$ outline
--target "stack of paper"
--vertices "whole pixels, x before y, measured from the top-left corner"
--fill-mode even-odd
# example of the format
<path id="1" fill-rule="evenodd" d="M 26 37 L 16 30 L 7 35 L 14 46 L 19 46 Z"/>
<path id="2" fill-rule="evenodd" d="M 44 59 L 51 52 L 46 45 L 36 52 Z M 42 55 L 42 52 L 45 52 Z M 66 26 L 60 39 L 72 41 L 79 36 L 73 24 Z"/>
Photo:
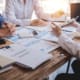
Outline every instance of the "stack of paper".
<path id="1" fill-rule="evenodd" d="M 15 61 L 4 56 L 0 55 L 0 73 L 6 72 L 7 71 L 11 69 L 12 69 L 12 68 L 11 64 L 15 63 L 13 62 Z"/>
<path id="2" fill-rule="evenodd" d="M 46 53 L 47 51 L 47 53 L 53 50 L 54 50 L 59 47 L 59 45 L 48 40 L 42 39 L 30 38 L 26 38 L 28 39 L 21 39 L 15 42 L 18 44 L 20 44 L 26 46 L 27 50 L 32 50 L 34 53 L 34 49 L 36 52 L 36 50 L 41 51 L 44 53 Z"/>
<path id="3" fill-rule="evenodd" d="M 28 67 L 34 69 L 35 69 L 43 63 L 48 60 L 52 58 L 52 55 L 47 53 L 44 53 L 35 51 L 33 52 L 29 52 L 28 54 L 28 52 L 24 55 L 17 58 L 16 59 L 19 65 L 20 65 L 25 68 Z"/>
<path id="4" fill-rule="evenodd" d="M 39 65 L 48 60 L 51 59 L 52 55 L 47 53 L 43 53 L 37 50 L 36 51 L 34 50 L 35 51 L 30 50 L 26 50 L 28 49 L 24 46 L 17 44 L 11 44 L 9 48 L 4 48 L 0 50 L 0 55 L 4 56 L 10 59 L 12 59 L 19 65 L 26 68 L 27 67 L 29 67 L 33 69 L 37 68 Z"/>

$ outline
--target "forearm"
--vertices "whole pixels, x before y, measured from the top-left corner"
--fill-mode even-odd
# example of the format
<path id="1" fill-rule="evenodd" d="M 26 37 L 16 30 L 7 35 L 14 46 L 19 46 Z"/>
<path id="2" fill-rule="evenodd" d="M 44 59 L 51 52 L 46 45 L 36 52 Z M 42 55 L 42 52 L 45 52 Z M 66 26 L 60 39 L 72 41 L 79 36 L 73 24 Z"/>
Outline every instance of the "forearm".
<path id="1" fill-rule="evenodd" d="M 66 50 L 66 51 L 72 55 L 78 57 L 76 58 L 80 58 L 80 44 L 78 43 L 77 43 L 67 36 L 66 35 L 62 35 L 59 37 L 59 41 L 58 42 L 62 48 Z"/>
<path id="2" fill-rule="evenodd" d="M 30 19 L 19 19 L 13 18 L 9 18 L 9 21 L 17 25 L 24 26 L 30 25 L 31 22 Z"/>

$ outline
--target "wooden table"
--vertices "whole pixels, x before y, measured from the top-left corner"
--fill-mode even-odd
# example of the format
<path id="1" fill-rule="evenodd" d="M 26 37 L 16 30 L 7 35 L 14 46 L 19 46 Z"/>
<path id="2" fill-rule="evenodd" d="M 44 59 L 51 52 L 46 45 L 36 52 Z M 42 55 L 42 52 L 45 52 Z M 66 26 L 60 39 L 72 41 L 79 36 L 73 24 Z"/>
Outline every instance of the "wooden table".
<path id="1" fill-rule="evenodd" d="M 13 69 L 7 72 L 0 74 L 0 77 L 5 79 L 1 79 L 3 80 L 41 80 L 45 77 L 47 76 L 58 68 L 62 65 L 68 60 L 69 60 L 70 56 L 70 55 L 66 53 L 68 52 L 66 52 L 61 48 L 59 48 L 57 49 L 56 50 L 51 52 L 51 53 L 53 56 L 54 57 L 50 60 L 44 63 L 37 68 L 38 69 L 33 70 L 20 68 L 19 66 L 13 65 Z"/>
<path id="2" fill-rule="evenodd" d="M 47 76 L 58 68 L 62 65 L 67 61 L 69 60 L 70 56 L 68 53 L 61 48 L 56 49 L 55 51 L 53 51 L 49 53 L 53 55 L 52 59 L 44 63 L 37 68 L 38 69 L 32 70 L 28 69 L 24 69 L 18 66 L 14 65 L 13 64 L 13 69 L 4 73 L 0 74 L 0 80 L 43 80 L 43 78 Z"/>

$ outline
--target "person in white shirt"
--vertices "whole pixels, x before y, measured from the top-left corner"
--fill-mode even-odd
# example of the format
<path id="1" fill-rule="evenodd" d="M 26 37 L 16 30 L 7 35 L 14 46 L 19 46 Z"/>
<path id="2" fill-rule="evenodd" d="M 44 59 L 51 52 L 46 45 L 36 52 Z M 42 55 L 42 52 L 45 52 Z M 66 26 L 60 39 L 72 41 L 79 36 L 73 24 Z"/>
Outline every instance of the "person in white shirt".
<path id="1" fill-rule="evenodd" d="M 36 14 L 39 19 L 45 19 L 49 20 L 51 17 L 51 16 L 43 11 L 43 9 L 40 4 L 40 0 L 6 0 L 5 12 L 5 16 L 7 20 L 17 25 L 22 25 L 23 26 L 30 25 L 31 24 L 31 20 L 30 22 L 32 16 L 33 10 L 34 10 Z"/>
<path id="2" fill-rule="evenodd" d="M 58 42 L 60 46 L 70 54 L 76 57 L 78 59 L 76 60 L 72 63 L 72 68 L 74 72 L 75 73 L 67 74 L 66 73 L 58 75 L 55 80 L 80 80 L 80 59 L 79 61 L 80 57 L 80 43 L 75 41 L 70 37 L 68 36 L 64 33 L 62 31 L 60 27 L 56 26 L 54 28 L 53 24 L 52 27 L 53 31 L 58 38 L 59 39 Z M 80 29 L 80 24 L 76 22 L 71 23 L 73 24 L 68 24 L 71 25 L 78 27 L 78 29 Z M 79 30 L 79 31 L 80 31 L 80 30 Z"/>

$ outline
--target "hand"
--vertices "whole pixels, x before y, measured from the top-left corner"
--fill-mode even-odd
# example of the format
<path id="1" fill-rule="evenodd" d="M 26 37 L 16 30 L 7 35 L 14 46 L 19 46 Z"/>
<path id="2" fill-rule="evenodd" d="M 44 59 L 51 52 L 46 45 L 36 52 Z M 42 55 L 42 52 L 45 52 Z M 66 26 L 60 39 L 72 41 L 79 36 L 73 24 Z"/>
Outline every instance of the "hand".
<path id="1" fill-rule="evenodd" d="M 75 27 L 80 27 L 80 24 L 77 22 L 75 21 L 71 24 Z"/>
<path id="2" fill-rule="evenodd" d="M 11 34 L 7 28 L 3 28 L 1 29 L 0 30 L 0 38 L 6 37 L 11 35 Z"/>
<path id="3" fill-rule="evenodd" d="M 44 26 L 49 24 L 45 21 L 38 19 L 36 19 L 32 21 L 31 24 L 33 26 Z"/>
<path id="4" fill-rule="evenodd" d="M 8 30 L 10 34 L 14 34 L 13 33 L 16 29 L 16 25 L 11 23 L 5 23 L 2 25 L 4 29 Z"/>
<path id="5" fill-rule="evenodd" d="M 51 24 L 52 29 L 54 34 L 58 37 L 61 35 L 62 31 L 60 27 L 59 27 L 55 24 Z"/>
<path id="6" fill-rule="evenodd" d="M 63 24 L 63 27 L 67 27 L 71 26 L 76 27 L 80 27 L 80 24 L 73 19 L 70 21 L 66 24 L 67 23 Z"/>

